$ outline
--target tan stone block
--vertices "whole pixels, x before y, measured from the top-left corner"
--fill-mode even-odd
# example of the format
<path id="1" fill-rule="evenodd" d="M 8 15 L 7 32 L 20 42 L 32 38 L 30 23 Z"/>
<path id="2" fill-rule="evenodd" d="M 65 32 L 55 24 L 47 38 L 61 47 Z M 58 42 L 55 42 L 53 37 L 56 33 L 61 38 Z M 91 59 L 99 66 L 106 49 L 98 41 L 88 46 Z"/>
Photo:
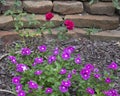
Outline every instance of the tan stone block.
<path id="1" fill-rule="evenodd" d="M 11 16 L 0 16 L 0 29 L 5 30 L 9 29 L 13 29 L 14 27 L 14 22 Z M 40 22 L 40 24 L 34 25 L 29 25 L 28 19 L 25 17 L 24 17 L 21 19 L 24 24 L 24 26 L 22 27 L 27 28 L 36 28 L 40 27 L 46 22 L 47 22 L 44 15 L 35 15 L 35 18 L 34 19 Z M 51 20 L 52 23 L 53 21 L 54 25 L 55 26 L 48 26 L 51 27 L 55 27 L 60 26 L 63 22 L 62 16 L 61 18 L 59 15 L 54 15 L 54 16 Z"/>
<path id="2" fill-rule="evenodd" d="M 82 2 L 76 1 L 54 1 L 53 4 L 54 8 L 53 6 L 53 11 L 61 14 L 72 14 L 79 13 L 83 12 L 83 6 Z"/>
<path id="3" fill-rule="evenodd" d="M 16 9 L 19 10 L 23 10 L 22 7 L 22 3 L 21 1 L 21 5 L 16 7 L 14 6 L 15 2 L 16 1 L 11 0 L 11 1 L 8 0 L 8 2 L 7 0 L 5 4 L 2 4 L 1 9 L 2 13 L 4 13 L 8 10 L 11 10 L 16 11 Z"/>
<path id="4" fill-rule="evenodd" d="M 112 2 L 100 2 L 90 5 L 90 4 L 86 2 L 84 3 L 85 9 L 86 11 L 91 14 L 102 15 L 114 15 L 115 11 L 115 7 L 113 6 Z"/>
<path id="5" fill-rule="evenodd" d="M 46 13 L 51 11 L 53 6 L 52 1 L 23 1 L 23 6 L 25 11 L 32 13 L 43 13 L 41 14 Z"/>
<path id="6" fill-rule="evenodd" d="M 74 22 L 76 27 L 94 27 L 99 28 L 104 30 L 109 29 L 114 29 L 118 27 L 119 25 L 119 17 L 113 16 L 114 17 L 104 16 L 90 15 L 68 15 L 64 17 L 66 18 L 64 19 L 69 19 L 73 21 Z"/>

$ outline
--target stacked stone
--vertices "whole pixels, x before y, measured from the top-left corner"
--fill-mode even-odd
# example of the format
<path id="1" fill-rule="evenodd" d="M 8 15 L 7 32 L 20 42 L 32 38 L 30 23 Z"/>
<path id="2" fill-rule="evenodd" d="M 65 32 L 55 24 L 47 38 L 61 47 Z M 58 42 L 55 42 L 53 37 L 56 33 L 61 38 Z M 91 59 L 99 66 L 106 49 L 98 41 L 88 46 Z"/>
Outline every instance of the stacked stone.
<path id="1" fill-rule="evenodd" d="M 91 6 L 87 0 L 21 0 L 22 6 L 18 7 L 18 9 L 22 10 L 31 14 L 34 13 L 35 15 L 35 19 L 43 23 L 45 22 L 45 18 L 44 15 L 49 12 L 53 12 L 55 15 L 53 19 L 52 20 L 55 24 L 54 28 L 55 27 L 62 25 L 65 19 L 69 19 L 74 21 L 76 27 L 81 27 L 79 28 L 86 27 L 94 27 L 99 28 L 105 30 L 110 29 L 114 29 L 118 27 L 119 25 L 119 14 L 116 14 L 115 11 L 116 10 L 112 3 L 112 0 L 102 0 L 99 2 L 92 5 Z M 3 12 L 4 14 L 6 10 L 11 9 L 14 3 L 14 0 L 7 0 L 7 3 L 4 5 L 0 5 L 0 10 L 1 14 L 0 19 L 0 29 L 4 29 L 13 28 L 13 22 L 12 17 L 8 16 L 3 16 Z M 24 17 L 23 22 L 27 22 L 27 21 Z M 28 27 L 27 24 L 23 27 Z M 31 27 L 35 27 L 37 26 L 33 26 Z"/>

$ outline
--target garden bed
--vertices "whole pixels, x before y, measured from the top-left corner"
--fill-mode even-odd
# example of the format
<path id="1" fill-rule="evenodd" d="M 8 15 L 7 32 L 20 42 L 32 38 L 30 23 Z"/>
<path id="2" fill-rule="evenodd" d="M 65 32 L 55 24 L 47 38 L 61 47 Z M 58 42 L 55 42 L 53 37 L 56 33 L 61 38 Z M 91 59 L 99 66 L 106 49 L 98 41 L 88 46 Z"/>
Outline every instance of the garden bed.
<path id="1" fill-rule="evenodd" d="M 76 38 L 72 38 L 68 40 L 64 41 L 60 41 L 53 39 L 50 37 L 45 37 L 47 38 L 43 40 L 38 37 L 39 38 L 35 38 L 27 39 L 26 40 L 27 45 L 31 44 L 32 45 L 31 48 L 33 50 L 38 46 L 42 44 L 48 45 L 47 46 L 49 50 L 51 50 L 55 47 L 57 47 L 61 50 L 65 47 L 70 45 L 75 46 L 76 52 L 75 50 L 74 54 L 80 54 L 82 59 L 82 63 L 85 64 L 90 63 L 99 68 L 101 72 L 106 69 L 107 66 L 113 61 L 117 63 L 118 64 L 120 64 L 120 41 L 116 40 L 108 40 L 104 41 L 100 40 L 90 40 L 87 38 L 82 37 Z M 0 61 L 0 89 L 11 90 L 9 91 L 13 90 L 11 88 L 12 84 L 11 83 L 11 79 L 14 75 L 14 71 L 11 71 L 9 68 L 8 61 L 6 57 L 8 56 L 6 55 L 4 59 L 3 57 Z M 18 40 L 19 41 L 14 42 L 6 47 L 1 44 L 0 47 L 0 56 L 2 56 L 7 53 L 13 48 L 14 48 L 17 43 L 21 44 L 19 43 L 22 43 Z M 115 87 L 119 92 L 120 94 L 120 80 L 119 81 L 115 81 Z M 6 92 L 0 92 L 0 95 L 3 96 L 15 96 L 11 94 Z M 117 75 L 120 79 L 120 73 L 118 71 Z M 77 96 L 72 94 L 71 96 Z"/>

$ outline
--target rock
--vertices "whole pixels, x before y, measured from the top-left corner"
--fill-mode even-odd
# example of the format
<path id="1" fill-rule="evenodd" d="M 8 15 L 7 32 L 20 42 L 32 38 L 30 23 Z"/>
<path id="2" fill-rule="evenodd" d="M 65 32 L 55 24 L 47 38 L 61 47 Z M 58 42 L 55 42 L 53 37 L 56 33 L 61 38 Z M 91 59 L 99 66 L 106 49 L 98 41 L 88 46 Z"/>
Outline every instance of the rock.
<path id="1" fill-rule="evenodd" d="M 100 28 L 104 30 L 110 29 L 114 29 L 118 27 L 119 25 L 119 17 L 114 16 L 110 17 L 108 16 L 104 16 L 90 15 L 67 15 L 66 14 L 65 19 L 69 19 L 73 21 L 74 22 L 76 27 L 93 27 Z"/>
<path id="2" fill-rule="evenodd" d="M 24 16 L 21 20 L 24 24 L 24 28 L 36 28 L 41 26 L 46 22 L 47 22 L 44 15 L 35 15 L 34 20 L 36 20 L 40 22 L 40 24 L 34 25 L 29 25 L 29 20 L 25 17 Z M 14 24 L 13 20 L 11 16 L 0 16 L 0 29 L 5 30 L 14 28 Z M 49 27 L 53 27 L 60 26 L 63 22 L 62 16 L 61 18 L 59 15 L 54 15 L 54 16 L 51 20 L 52 23 L 53 21 L 54 25 L 52 26 L 47 26 Z"/>
<path id="3" fill-rule="evenodd" d="M 23 6 L 25 11 L 32 13 L 43 13 L 41 14 L 46 13 L 51 11 L 53 6 L 52 1 L 23 1 Z"/>
<path id="4" fill-rule="evenodd" d="M 54 1 L 53 4 L 53 11 L 61 14 L 72 14 L 79 13 L 83 12 L 83 6 L 82 2 L 76 1 Z"/>
<path id="5" fill-rule="evenodd" d="M 23 10 L 22 7 L 22 2 L 20 0 L 20 5 L 18 7 L 17 5 L 15 9 L 14 3 L 15 5 L 15 1 L 11 0 L 9 1 L 7 0 L 5 4 L 2 4 L 0 11 L 1 9 L 2 13 L 4 13 L 8 10 L 12 10 L 16 12 L 16 8 L 18 10 Z"/>
<path id="6" fill-rule="evenodd" d="M 0 29 L 6 29 L 13 28 L 14 24 L 13 25 L 13 20 L 11 16 L 0 16 Z"/>
<path id="7" fill-rule="evenodd" d="M 90 5 L 90 4 L 86 2 L 84 3 L 85 9 L 86 11 L 91 14 L 104 15 L 114 15 L 115 11 L 115 7 L 113 6 L 112 2 L 100 2 Z"/>
<path id="8" fill-rule="evenodd" d="M 43 15 L 35 15 L 35 20 L 39 21 L 40 23 L 40 24 L 29 26 L 29 27 L 36 28 L 41 26 L 46 22 L 48 21 L 45 20 L 45 16 Z M 52 23 L 53 21 L 54 25 L 55 26 L 48 26 L 51 27 L 55 27 L 59 26 L 63 23 L 63 19 L 58 15 L 54 15 L 54 16 L 51 20 Z M 24 24 L 25 23 L 24 27 L 28 27 L 28 20 L 27 21 L 24 17 L 23 19 Z"/>

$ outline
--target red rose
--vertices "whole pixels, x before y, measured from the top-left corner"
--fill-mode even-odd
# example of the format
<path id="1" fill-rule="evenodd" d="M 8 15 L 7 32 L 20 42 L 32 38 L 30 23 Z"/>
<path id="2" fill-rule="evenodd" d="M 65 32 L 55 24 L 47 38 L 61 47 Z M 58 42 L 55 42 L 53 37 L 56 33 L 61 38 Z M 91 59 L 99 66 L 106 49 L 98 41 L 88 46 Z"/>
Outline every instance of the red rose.
<path id="1" fill-rule="evenodd" d="M 65 19 L 64 24 L 68 30 L 73 30 L 74 26 L 74 22 L 70 20 L 66 20 Z"/>
<path id="2" fill-rule="evenodd" d="M 47 21 L 50 21 L 54 16 L 54 14 L 50 12 L 48 12 L 45 16 Z"/>

